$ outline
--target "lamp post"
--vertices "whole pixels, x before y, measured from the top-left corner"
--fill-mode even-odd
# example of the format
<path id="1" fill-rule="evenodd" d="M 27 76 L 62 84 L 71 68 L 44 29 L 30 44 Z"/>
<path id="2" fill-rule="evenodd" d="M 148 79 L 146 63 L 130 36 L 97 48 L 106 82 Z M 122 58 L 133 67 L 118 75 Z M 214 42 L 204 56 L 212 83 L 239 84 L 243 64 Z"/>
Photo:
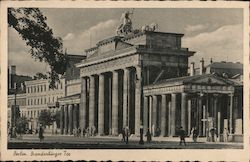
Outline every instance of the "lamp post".
<path id="1" fill-rule="evenodd" d="M 17 90 L 18 90 L 15 82 L 14 84 L 14 88 L 9 90 L 11 91 L 10 92 L 14 93 L 14 105 L 11 106 L 11 138 L 15 138 L 16 136 L 16 131 L 15 127 L 16 127 L 17 111 L 17 105 L 16 100 Z"/>

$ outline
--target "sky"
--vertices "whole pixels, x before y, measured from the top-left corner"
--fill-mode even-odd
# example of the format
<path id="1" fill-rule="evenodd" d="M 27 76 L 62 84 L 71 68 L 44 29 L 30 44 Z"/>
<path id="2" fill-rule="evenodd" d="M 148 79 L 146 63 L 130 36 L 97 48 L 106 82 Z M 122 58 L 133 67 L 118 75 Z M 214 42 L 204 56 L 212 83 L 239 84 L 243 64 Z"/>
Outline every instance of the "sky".
<path id="1" fill-rule="evenodd" d="M 152 23 L 157 23 L 158 27 L 157 31 L 175 33 L 182 33 L 185 35 L 182 39 L 182 48 L 188 48 L 192 51 L 196 51 L 195 55 L 189 59 L 189 62 L 194 62 L 197 67 L 200 59 L 203 57 L 207 65 L 212 57 L 214 62 L 215 61 L 243 62 L 243 9 L 224 9 L 220 8 L 216 9 L 209 8 L 197 9 L 182 9 L 174 8 L 170 9 L 162 8 L 164 9 L 155 8 L 151 9 L 135 8 L 132 17 L 133 28 L 137 29 L 144 25 L 148 25 Z M 115 31 L 120 22 L 120 17 L 123 12 L 128 10 L 132 11 L 134 9 L 113 8 L 101 9 L 87 9 L 89 8 L 82 9 L 66 8 L 62 9 L 50 8 L 41 8 L 42 13 L 47 17 L 47 23 L 52 30 L 55 36 L 63 38 L 63 48 L 67 49 L 67 53 L 72 54 L 83 55 L 85 49 L 95 46 L 96 43 L 101 40 L 116 35 Z M 49 66 L 34 60 L 29 53 L 29 48 L 14 29 L 10 28 L 8 30 L 8 61 L 9 65 L 17 65 L 17 74 L 22 75 L 33 75 L 39 72 L 45 72 Z"/>

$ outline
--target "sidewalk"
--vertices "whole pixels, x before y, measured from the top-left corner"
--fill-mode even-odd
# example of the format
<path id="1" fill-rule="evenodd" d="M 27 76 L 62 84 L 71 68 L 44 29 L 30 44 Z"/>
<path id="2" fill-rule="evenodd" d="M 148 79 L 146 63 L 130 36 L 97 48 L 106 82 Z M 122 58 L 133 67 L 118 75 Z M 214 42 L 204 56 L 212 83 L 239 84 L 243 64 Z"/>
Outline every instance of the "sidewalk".
<path id="1" fill-rule="evenodd" d="M 100 135 L 85 137 L 75 137 L 72 135 L 51 134 L 50 134 L 45 134 L 45 139 L 46 137 L 57 138 L 63 137 L 67 138 L 68 141 L 76 139 L 82 140 L 81 139 L 87 140 L 88 139 L 92 140 L 95 139 L 99 141 L 101 141 L 101 139 L 106 139 L 119 141 L 123 138 L 120 136 L 100 136 Z M 241 145 L 244 143 L 238 142 L 218 142 L 220 141 L 212 142 L 208 142 L 206 137 L 200 137 L 197 139 L 197 143 L 217 144 L 228 144 Z M 155 142 L 178 142 L 180 141 L 179 137 L 152 137 L 152 141 Z M 23 134 L 23 139 L 36 138 L 38 138 L 38 134 L 35 135 L 31 134 L 25 134 L 24 136 Z M 140 137 L 136 136 L 131 136 L 130 138 L 129 136 L 129 141 L 139 141 L 140 139 Z M 187 137 L 185 138 L 186 142 L 194 143 L 191 137 Z M 146 141 L 146 136 L 145 137 L 144 135 L 143 140 Z"/>

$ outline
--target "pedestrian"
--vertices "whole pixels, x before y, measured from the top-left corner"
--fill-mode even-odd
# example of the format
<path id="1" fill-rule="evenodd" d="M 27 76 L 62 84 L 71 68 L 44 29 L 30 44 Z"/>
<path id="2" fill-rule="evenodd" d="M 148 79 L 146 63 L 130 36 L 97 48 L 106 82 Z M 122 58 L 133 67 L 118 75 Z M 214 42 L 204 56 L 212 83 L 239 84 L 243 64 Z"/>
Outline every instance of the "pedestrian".
<path id="1" fill-rule="evenodd" d="M 8 135 L 9 139 L 11 139 L 12 133 L 12 128 L 10 126 L 8 129 Z"/>
<path id="2" fill-rule="evenodd" d="M 92 136 L 95 136 L 96 130 L 95 126 L 92 126 Z"/>
<path id="3" fill-rule="evenodd" d="M 195 126 L 191 132 L 193 141 L 193 142 L 197 142 L 198 132 Z"/>
<path id="4" fill-rule="evenodd" d="M 16 127 L 14 125 L 12 132 L 12 137 L 15 138 L 16 138 Z"/>
<path id="5" fill-rule="evenodd" d="M 149 129 L 148 127 L 146 135 L 147 137 L 147 142 L 150 143 L 152 139 L 151 136 L 151 134 Z"/>
<path id="6" fill-rule="evenodd" d="M 213 127 L 210 129 L 211 137 L 211 141 L 214 142 L 215 142 L 215 129 Z"/>
<path id="7" fill-rule="evenodd" d="M 78 135 L 77 133 L 78 139 L 80 137 L 81 133 L 81 129 L 79 127 L 78 129 Z"/>
<path id="8" fill-rule="evenodd" d="M 82 137 L 86 137 L 86 129 L 83 128 L 82 133 Z"/>
<path id="9" fill-rule="evenodd" d="M 126 126 L 125 131 L 126 140 L 126 144 L 128 144 L 129 140 L 129 130 L 128 126 Z"/>
<path id="10" fill-rule="evenodd" d="M 125 142 L 125 135 L 126 137 L 125 132 L 125 126 L 122 130 L 122 142 Z"/>
<path id="11" fill-rule="evenodd" d="M 41 143 L 44 139 L 43 133 L 43 129 L 42 124 L 40 124 L 39 129 L 39 137 Z"/>
<path id="12" fill-rule="evenodd" d="M 183 127 L 180 127 L 179 136 L 180 134 L 180 141 L 179 145 L 183 144 L 181 143 L 183 142 L 186 147 L 185 137 L 186 135 L 184 128 L 183 130 Z"/>
<path id="13" fill-rule="evenodd" d="M 90 128 L 88 126 L 86 129 L 86 137 L 89 137 L 90 135 Z"/>
<path id="14" fill-rule="evenodd" d="M 227 128 L 224 128 L 223 135 L 223 140 L 224 142 L 228 142 L 228 139 L 229 133 Z"/>

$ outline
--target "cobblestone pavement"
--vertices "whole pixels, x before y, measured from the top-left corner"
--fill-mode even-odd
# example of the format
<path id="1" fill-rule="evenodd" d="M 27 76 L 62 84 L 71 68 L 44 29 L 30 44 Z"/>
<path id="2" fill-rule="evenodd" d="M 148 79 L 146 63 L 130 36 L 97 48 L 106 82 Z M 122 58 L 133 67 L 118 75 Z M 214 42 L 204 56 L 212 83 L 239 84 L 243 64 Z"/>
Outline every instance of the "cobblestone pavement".
<path id="1" fill-rule="evenodd" d="M 229 143 L 221 142 L 205 142 L 205 138 L 200 138 L 197 143 L 192 142 L 191 138 L 186 138 L 186 146 L 183 145 L 179 146 L 179 137 L 155 137 L 151 143 L 146 142 L 144 137 L 144 144 L 139 144 L 139 137 L 134 137 L 130 138 L 128 145 L 122 142 L 120 137 L 97 136 L 93 137 L 78 137 L 58 135 L 51 135 L 45 136 L 44 142 L 40 142 L 37 135 L 26 135 L 19 139 L 20 138 L 13 139 L 9 139 L 8 144 L 8 149 L 17 148 L 15 149 L 22 148 L 27 148 L 25 149 L 34 148 L 38 148 L 36 149 L 42 148 L 47 149 L 52 148 L 61 149 L 65 148 L 66 149 L 80 149 L 78 148 L 87 149 L 104 149 L 102 148 L 109 149 L 126 149 L 126 148 L 130 149 L 134 148 L 135 149 L 145 149 L 143 148 L 150 149 L 243 149 L 243 143 L 235 143 L 227 142 Z"/>

